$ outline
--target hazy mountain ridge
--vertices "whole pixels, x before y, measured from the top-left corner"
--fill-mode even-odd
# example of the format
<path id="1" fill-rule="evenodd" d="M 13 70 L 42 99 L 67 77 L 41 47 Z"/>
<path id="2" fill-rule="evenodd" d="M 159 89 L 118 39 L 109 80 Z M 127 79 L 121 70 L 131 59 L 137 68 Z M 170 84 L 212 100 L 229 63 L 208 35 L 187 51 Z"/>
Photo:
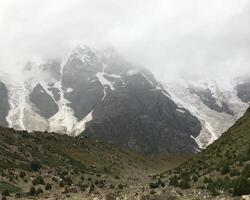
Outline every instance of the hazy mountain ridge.
<path id="1" fill-rule="evenodd" d="M 177 106 L 168 93 L 154 77 L 150 72 L 145 69 L 133 66 L 112 49 L 107 49 L 103 51 L 98 51 L 83 45 L 79 45 L 73 49 L 67 58 L 63 61 L 52 60 L 38 63 L 27 63 L 23 71 L 15 77 L 3 80 L 9 92 L 10 111 L 6 118 L 9 126 L 18 129 L 25 129 L 29 131 L 37 130 L 44 131 L 53 131 L 76 136 L 82 133 L 92 137 L 116 144 L 124 148 L 132 149 L 140 152 L 151 153 L 193 153 L 197 151 L 198 147 L 195 141 L 192 137 L 198 137 L 201 128 L 199 121 L 186 110 Z"/>
<path id="2" fill-rule="evenodd" d="M 250 102 L 246 97 L 244 102 L 241 98 L 248 95 L 249 86 L 248 84 L 249 78 L 239 78 L 229 82 L 222 80 L 217 81 L 207 80 L 197 80 L 183 79 L 177 82 L 167 83 L 165 85 L 166 90 L 170 93 L 174 101 L 181 107 L 183 107 L 191 112 L 195 116 L 199 119 L 202 124 L 202 130 L 200 134 L 196 139 L 197 142 L 201 148 L 203 148 L 210 144 L 221 136 L 221 134 L 233 125 L 244 113 L 248 107 Z"/>
<path id="3" fill-rule="evenodd" d="M 32 131 L 37 130 L 64 133 L 74 136 L 78 136 L 82 133 L 92 137 L 113 143 L 125 148 L 147 153 L 193 153 L 213 142 L 237 120 L 244 112 L 248 105 L 248 79 L 239 79 L 228 87 L 223 87 L 215 81 L 208 80 L 200 82 L 183 80 L 164 84 L 164 86 L 146 69 L 133 66 L 117 53 L 114 49 L 96 50 L 84 45 L 77 45 L 64 60 L 51 60 L 27 63 L 22 71 L 11 76 L 7 74 L 2 74 L 0 79 L 3 83 L 1 91 L 2 106 L 1 123 L 15 129 Z M 5 87 L 9 93 L 4 92 Z"/>

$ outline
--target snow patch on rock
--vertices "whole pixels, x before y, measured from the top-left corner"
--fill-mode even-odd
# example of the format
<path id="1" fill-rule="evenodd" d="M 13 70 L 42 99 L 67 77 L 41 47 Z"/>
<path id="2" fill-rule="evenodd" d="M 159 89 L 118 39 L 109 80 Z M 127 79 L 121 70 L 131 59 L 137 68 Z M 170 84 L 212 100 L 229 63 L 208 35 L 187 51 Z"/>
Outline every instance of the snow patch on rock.
<path id="1" fill-rule="evenodd" d="M 88 112 L 90 113 L 86 115 L 88 116 L 86 116 L 79 122 L 77 124 L 74 128 L 71 134 L 73 136 L 77 136 L 81 134 L 81 133 L 85 131 L 86 127 L 86 124 L 92 120 L 93 118 L 93 111 L 95 110 L 90 111 L 92 112 Z"/>
<path id="2" fill-rule="evenodd" d="M 248 106 L 248 105 L 244 103 L 238 98 L 233 86 L 228 86 L 230 84 L 224 84 L 228 87 L 222 87 L 218 82 L 206 80 L 206 84 L 204 81 L 191 81 L 183 80 L 173 83 L 168 83 L 164 85 L 166 89 L 170 94 L 172 99 L 176 102 L 179 107 L 182 107 L 191 112 L 191 114 L 198 118 L 202 125 L 202 129 L 198 137 L 194 138 L 200 148 L 204 148 L 220 137 L 222 133 L 226 131 L 230 127 L 243 115 Z M 217 103 L 225 102 L 228 106 L 234 113 L 234 115 L 230 115 L 224 112 L 219 112 L 211 109 L 202 102 L 199 96 L 190 92 L 189 88 L 193 87 L 197 88 L 210 89 L 214 98 L 216 98 Z"/>

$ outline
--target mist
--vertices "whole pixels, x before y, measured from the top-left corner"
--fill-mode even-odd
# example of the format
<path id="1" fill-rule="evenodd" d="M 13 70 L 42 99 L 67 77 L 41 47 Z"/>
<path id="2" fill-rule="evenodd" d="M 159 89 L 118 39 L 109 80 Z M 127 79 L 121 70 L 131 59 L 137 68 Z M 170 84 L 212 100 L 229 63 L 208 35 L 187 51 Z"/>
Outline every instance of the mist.
<path id="1" fill-rule="evenodd" d="M 250 0 L 212 0 L 208 1 L 192 0 L 126 0 L 48 0 L 38 1 L 30 0 L 2 0 L 0 8 L 0 71 L 17 71 L 27 60 L 35 60 L 64 57 L 76 43 L 83 43 L 95 48 L 114 47 L 118 52 L 135 65 L 144 66 L 153 72 L 157 78 L 167 81 L 176 79 L 182 76 L 205 78 L 218 78 L 222 77 L 231 78 L 242 75 L 250 74 L 249 66 L 250 62 Z"/>

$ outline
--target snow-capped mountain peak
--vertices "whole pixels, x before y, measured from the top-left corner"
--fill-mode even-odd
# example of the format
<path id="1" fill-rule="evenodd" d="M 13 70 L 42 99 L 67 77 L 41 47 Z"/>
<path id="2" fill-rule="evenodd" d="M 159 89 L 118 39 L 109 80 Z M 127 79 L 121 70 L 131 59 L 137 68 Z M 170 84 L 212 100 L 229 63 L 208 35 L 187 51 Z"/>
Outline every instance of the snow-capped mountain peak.
<path id="1" fill-rule="evenodd" d="M 63 59 L 28 62 L 19 72 L 8 74 L 0 73 L 0 94 L 1 98 L 0 111 L 0 124 L 17 129 L 34 130 L 57 132 L 75 136 L 84 134 L 88 136 L 110 142 L 125 148 L 129 148 L 137 151 L 149 153 L 193 153 L 213 142 L 243 114 L 250 100 L 249 92 L 250 84 L 245 80 L 238 85 L 236 81 L 233 86 L 216 81 L 206 80 L 201 81 L 184 79 L 169 83 L 163 84 L 156 80 L 152 73 L 145 69 L 134 66 L 128 62 L 113 49 L 96 50 L 85 45 L 78 45 Z"/>

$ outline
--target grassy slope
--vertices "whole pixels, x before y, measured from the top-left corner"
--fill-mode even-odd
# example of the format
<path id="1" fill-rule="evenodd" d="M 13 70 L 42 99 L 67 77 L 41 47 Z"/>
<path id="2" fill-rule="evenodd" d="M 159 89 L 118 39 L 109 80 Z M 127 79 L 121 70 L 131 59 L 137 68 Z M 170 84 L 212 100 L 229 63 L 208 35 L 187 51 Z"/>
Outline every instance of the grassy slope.
<path id="1" fill-rule="evenodd" d="M 235 125 L 222 135 L 219 139 L 209 146 L 203 151 L 197 155 L 174 170 L 170 171 L 171 175 L 171 185 L 175 185 L 183 188 L 191 186 L 192 187 L 204 188 L 210 191 L 215 195 L 217 195 L 218 191 L 222 190 L 238 195 L 250 193 L 248 190 L 241 192 L 235 191 L 237 190 L 236 185 L 240 183 L 239 179 L 243 177 L 245 180 L 250 177 L 250 109 L 248 109 L 243 117 L 238 120 Z M 243 186 L 248 184 L 244 183 Z"/>
<path id="2" fill-rule="evenodd" d="M 46 183 L 51 183 L 53 186 L 53 191 L 62 193 L 69 187 L 75 186 L 78 191 L 82 189 L 81 185 L 87 188 L 83 191 L 86 195 L 90 193 L 90 188 L 91 184 L 99 185 L 95 181 L 105 181 L 105 186 L 96 187 L 96 191 L 108 189 L 112 185 L 116 188 L 111 191 L 123 188 L 137 187 L 139 183 L 142 185 L 147 182 L 149 175 L 157 173 L 165 168 L 170 169 L 177 166 L 187 157 L 163 156 L 150 157 L 126 151 L 122 151 L 114 146 L 86 138 L 75 138 L 64 135 L 52 133 L 40 133 L 42 132 L 28 133 L 25 131 L 17 131 L 6 128 L 0 128 L 0 181 L 19 187 L 26 194 L 32 185 L 32 180 L 41 175 Z M 64 187 L 59 187 L 59 182 L 53 182 L 52 178 L 56 176 L 59 180 L 67 176 L 71 177 L 73 183 Z M 32 171 L 31 166 L 31 161 L 39 161 L 42 166 L 40 172 Z M 20 172 L 26 172 L 25 178 L 20 178 Z M 61 175 L 66 171 L 68 175 Z M 44 185 L 40 185 L 40 187 L 44 190 Z M 81 176 L 85 180 L 79 180 Z"/>

